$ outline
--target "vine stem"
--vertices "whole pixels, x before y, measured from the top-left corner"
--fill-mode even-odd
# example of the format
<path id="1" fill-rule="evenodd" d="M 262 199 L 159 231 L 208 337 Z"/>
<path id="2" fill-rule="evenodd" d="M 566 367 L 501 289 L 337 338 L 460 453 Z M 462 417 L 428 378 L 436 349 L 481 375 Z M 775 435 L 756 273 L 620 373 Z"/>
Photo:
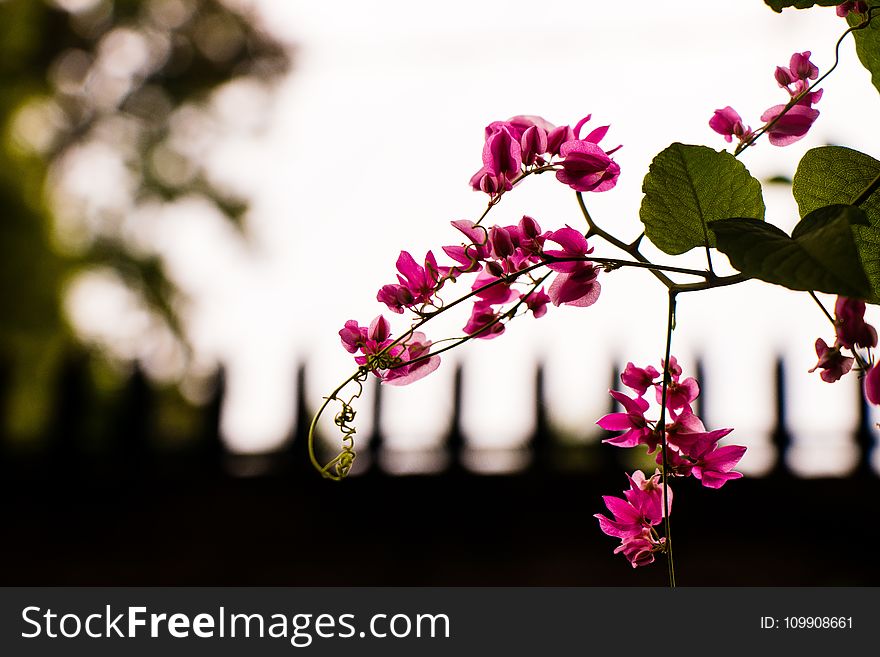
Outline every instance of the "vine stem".
<path id="1" fill-rule="evenodd" d="M 661 396 L 661 405 L 660 418 L 657 426 L 661 434 L 663 500 L 664 530 L 665 534 L 669 584 L 670 588 L 676 588 L 674 563 L 672 545 L 668 490 L 669 470 L 667 452 L 667 443 L 665 426 L 666 404 L 669 384 L 671 380 L 670 367 L 672 334 L 674 329 L 677 291 L 670 289 L 668 296 L 668 311 L 665 355 Z"/>
<path id="2" fill-rule="evenodd" d="M 834 318 L 826 308 L 819 298 L 817 296 L 814 291 L 810 290 L 809 294 L 821 310 L 826 317 L 831 322 L 832 326 L 836 327 L 836 323 Z"/>
<path id="3" fill-rule="evenodd" d="M 576 192 L 578 203 L 589 228 L 588 235 L 592 234 L 600 237 L 609 243 L 627 253 L 639 262 L 646 263 L 651 262 L 637 249 L 642 237 L 629 244 L 625 243 L 601 228 L 595 223 L 587 208 L 583 199 L 582 192 Z M 653 275 L 659 280 L 668 288 L 675 284 L 672 280 L 662 272 L 658 270 L 652 270 Z"/>
<path id="4" fill-rule="evenodd" d="M 737 157 L 756 142 L 761 136 L 767 132 L 802 99 L 821 83 L 836 69 L 840 62 L 839 53 L 840 47 L 845 37 L 851 33 L 868 27 L 874 17 L 874 12 L 878 7 L 871 7 L 865 20 L 861 23 L 846 30 L 839 38 L 835 45 L 835 57 L 833 65 L 821 76 L 799 94 L 791 98 L 779 115 L 756 131 L 750 136 L 739 144 L 734 151 L 733 155 Z"/>

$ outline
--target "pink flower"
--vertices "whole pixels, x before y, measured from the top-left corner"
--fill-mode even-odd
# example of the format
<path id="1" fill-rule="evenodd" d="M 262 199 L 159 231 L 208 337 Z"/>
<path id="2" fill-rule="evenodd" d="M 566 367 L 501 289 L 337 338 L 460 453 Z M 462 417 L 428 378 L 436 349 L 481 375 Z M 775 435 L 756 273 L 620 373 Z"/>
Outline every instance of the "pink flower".
<path id="1" fill-rule="evenodd" d="M 397 284 L 384 285 L 377 293 L 377 300 L 385 305 L 393 312 L 400 314 L 404 313 L 404 308 L 408 308 L 414 304 L 414 299 L 412 293 L 404 286 Z"/>
<path id="2" fill-rule="evenodd" d="M 872 366 L 867 372 L 864 379 L 865 396 L 868 402 L 874 405 L 880 405 L 880 367 L 876 366 Z"/>
<path id="3" fill-rule="evenodd" d="M 669 368 L 671 379 L 667 387 L 666 407 L 670 410 L 677 410 L 685 407 L 697 399 L 700 393 L 699 385 L 695 379 L 690 376 L 683 381 L 680 380 L 682 370 L 674 356 L 671 356 Z M 662 384 L 655 384 L 657 402 L 662 404 Z"/>
<path id="4" fill-rule="evenodd" d="M 560 272 L 571 272 L 582 268 L 587 255 L 593 252 L 584 235 L 578 231 L 566 225 L 565 227 L 551 232 L 546 235 L 546 241 L 554 242 L 561 246 L 561 250 L 544 248 L 543 254 L 552 258 L 566 259 L 570 258 L 581 259 L 573 262 L 551 262 L 546 265 L 549 269 Z"/>
<path id="5" fill-rule="evenodd" d="M 868 12 L 868 3 L 864 0 L 847 0 L 836 7 L 836 12 L 839 17 L 846 17 L 850 13 L 854 13 L 863 14 Z"/>
<path id="6" fill-rule="evenodd" d="M 440 363 L 440 357 L 429 355 L 431 343 L 422 332 L 414 332 L 404 341 L 395 344 L 391 338 L 390 325 L 383 315 L 378 315 L 368 327 L 359 326 L 355 320 L 348 320 L 339 334 L 344 348 L 350 353 L 360 351 L 361 355 L 355 356 L 355 362 L 360 366 L 365 366 L 384 383 L 399 386 L 406 385 L 422 378 L 437 369 Z"/>
<path id="7" fill-rule="evenodd" d="M 663 487 L 660 474 L 658 470 L 648 479 L 641 470 L 636 470 L 632 476 L 627 475 L 630 482 L 630 489 L 623 492 L 626 499 L 636 508 L 642 511 L 647 517 L 656 518 L 656 524 L 664 517 L 663 506 Z M 668 491 L 668 505 L 671 514 L 673 495 L 671 487 Z"/>
<path id="8" fill-rule="evenodd" d="M 597 280 L 598 270 L 595 266 L 586 266 L 570 273 L 558 273 L 548 289 L 548 294 L 551 301 L 556 307 L 564 304 L 579 307 L 587 307 L 595 303 L 600 296 L 601 286 Z"/>
<path id="9" fill-rule="evenodd" d="M 401 251 L 396 264 L 399 284 L 391 284 L 383 286 L 377 294 L 377 300 L 387 305 L 392 312 L 403 313 L 403 308 L 430 302 L 434 294 L 440 287 L 440 270 L 431 250 L 426 255 L 424 267 L 418 265 L 410 253 L 406 251 Z"/>
<path id="10" fill-rule="evenodd" d="M 500 126 L 506 127 L 515 138 L 520 140 L 529 128 L 533 127 L 537 128 L 546 133 L 555 129 L 555 126 L 539 116 L 535 115 L 517 115 L 505 121 L 501 121 L 490 123 L 485 130 L 486 139 Z"/>
<path id="11" fill-rule="evenodd" d="M 356 320 L 348 320 L 339 332 L 342 344 L 346 351 L 353 354 L 363 347 L 367 338 L 367 328 L 359 326 Z"/>
<path id="12" fill-rule="evenodd" d="M 850 357 L 843 356 L 837 346 L 830 348 L 822 338 L 818 338 L 815 344 L 815 349 L 819 360 L 816 365 L 808 371 L 811 373 L 818 369 L 823 369 L 820 375 L 822 380 L 830 383 L 835 382 L 850 371 L 853 367 L 854 359 Z"/>
<path id="13" fill-rule="evenodd" d="M 499 320 L 499 314 L 495 311 L 490 303 L 483 301 L 479 301 L 474 304 L 471 316 L 467 323 L 463 328 L 463 332 L 467 335 L 473 336 L 482 339 L 492 339 L 502 334 L 505 329 L 504 323 Z"/>
<path id="14" fill-rule="evenodd" d="M 438 368 L 440 364 L 440 356 L 434 356 L 424 357 L 429 354 L 431 344 L 422 332 L 414 332 L 404 346 L 404 350 L 398 357 L 401 363 L 390 368 L 380 377 L 385 384 L 396 386 L 404 386 L 423 378 Z"/>
<path id="15" fill-rule="evenodd" d="M 532 292 L 527 295 L 521 295 L 521 300 L 522 298 L 533 315 L 536 319 L 544 316 L 547 311 L 547 304 L 550 300 L 550 298 L 544 291 L 542 287 L 538 290 Z"/>
<path id="16" fill-rule="evenodd" d="M 630 479 L 630 489 L 624 492 L 625 499 L 609 496 L 602 496 L 607 508 L 613 514 L 613 520 L 600 514 L 593 515 L 599 520 L 601 530 L 608 535 L 624 539 L 640 535 L 644 530 L 660 523 L 663 517 L 662 486 L 659 482 L 659 475 L 655 474 L 650 479 L 646 479 L 641 471 L 636 471 Z"/>
<path id="17" fill-rule="evenodd" d="M 783 116 L 786 105 L 779 104 L 770 108 L 761 115 L 761 120 L 768 124 L 781 116 L 778 120 L 767 132 L 770 143 L 777 146 L 787 146 L 803 138 L 819 115 L 819 111 L 805 105 L 797 104 L 787 110 Z"/>
<path id="18" fill-rule="evenodd" d="M 469 181 L 472 188 L 476 191 L 481 191 L 493 196 L 502 192 L 512 190 L 512 185 L 506 177 L 495 174 L 483 167 L 474 174 Z"/>
<path id="19" fill-rule="evenodd" d="M 583 234 L 567 226 L 546 235 L 546 240 L 555 242 L 564 248 L 560 250 L 544 249 L 544 255 L 553 258 L 566 259 L 570 258 L 583 259 L 570 262 L 550 262 L 546 264 L 549 269 L 560 272 L 553 281 L 548 291 L 552 303 L 557 306 L 564 304 L 585 307 L 593 304 L 599 297 L 601 287 L 597 280 L 598 270 L 593 264 L 586 261 L 586 256 L 593 251 Z"/>
<path id="20" fill-rule="evenodd" d="M 599 522 L 601 530 L 607 535 L 624 539 L 641 534 L 646 527 L 651 525 L 650 520 L 646 518 L 626 500 L 612 496 L 603 496 L 603 501 L 614 518 L 609 518 L 601 514 L 593 514 Z"/>
<path id="21" fill-rule="evenodd" d="M 507 303 L 519 297 L 518 294 L 504 281 L 485 272 L 481 272 L 475 279 L 472 288 L 480 302 L 491 305 L 499 305 Z"/>
<path id="22" fill-rule="evenodd" d="M 741 117 L 732 107 L 728 106 L 724 108 L 716 110 L 709 122 L 709 126 L 716 132 L 724 136 L 727 142 L 731 142 L 734 136 L 741 140 L 750 135 L 751 135 L 751 129 L 744 126 Z"/>
<path id="23" fill-rule="evenodd" d="M 505 178 L 510 182 L 520 174 L 522 165 L 521 148 L 518 137 L 514 137 L 508 124 L 498 123 L 492 125 L 491 134 L 487 136 L 483 151 L 483 163 L 486 171 L 496 176 Z"/>
<path id="24" fill-rule="evenodd" d="M 795 53 L 790 57 L 789 70 L 793 78 L 799 79 L 804 81 L 811 79 L 815 80 L 818 76 L 818 68 L 810 61 L 811 51 L 805 51 L 801 53 Z"/>
<path id="25" fill-rule="evenodd" d="M 559 181 L 570 186 L 577 191 L 585 192 L 589 191 L 600 192 L 609 190 L 615 186 L 620 173 L 620 166 L 614 162 L 604 150 L 594 143 L 586 140 L 574 140 L 563 143 L 560 149 L 560 156 L 565 159 L 561 162 L 562 168 L 556 172 L 556 176 Z"/>
<path id="26" fill-rule="evenodd" d="M 695 458 L 692 473 L 705 487 L 718 489 L 728 481 L 741 478 L 742 474 L 733 470 L 744 454 L 747 448 L 743 446 L 732 445 L 711 449 Z"/>
<path id="27" fill-rule="evenodd" d="M 864 301 L 838 296 L 835 305 L 835 327 L 837 339 L 836 344 L 851 349 L 856 345 L 866 348 L 876 347 L 878 343 L 878 336 L 875 328 L 863 320 L 866 306 Z"/>
<path id="28" fill-rule="evenodd" d="M 777 66 L 774 75 L 775 78 L 780 87 L 786 88 L 793 83 L 795 79 L 792 75 L 790 70 L 785 67 Z"/>
<path id="29" fill-rule="evenodd" d="M 651 437 L 653 431 L 644 415 L 649 407 L 649 403 L 641 397 L 633 399 L 620 392 L 611 390 L 609 394 L 623 406 L 625 412 L 612 413 L 604 416 L 595 423 L 607 431 L 624 431 L 624 433 L 602 441 L 620 447 L 633 447 L 640 444 L 656 443 L 656 437 L 652 442 Z"/>
<path id="30" fill-rule="evenodd" d="M 574 132 L 569 125 L 557 127 L 548 133 L 548 143 L 547 147 L 549 155 L 559 155 L 562 145 L 567 142 L 576 139 Z"/>
<path id="31" fill-rule="evenodd" d="M 661 375 L 657 370 L 650 365 L 643 369 L 635 367 L 632 362 L 628 362 L 624 371 L 620 377 L 622 383 L 636 392 L 641 396 L 645 394 L 649 386 L 654 385 L 654 380 Z"/>
<path id="32" fill-rule="evenodd" d="M 731 427 L 707 432 L 705 430 L 694 432 L 683 431 L 673 432 L 669 431 L 667 435 L 668 445 L 672 446 L 681 456 L 695 460 L 715 447 L 720 440 L 730 434 L 733 430 Z M 661 454 L 658 458 L 658 465 L 661 461 Z"/>
<path id="33" fill-rule="evenodd" d="M 481 264 L 489 255 L 488 234 L 485 228 L 479 227 L 469 220 L 461 220 L 451 222 L 453 226 L 464 234 L 470 240 L 468 245 L 455 245 L 442 247 L 445 253 L 463 267 L 450 268 L 447 273 L 469 273 L 479 269 Z"/>
<path id="34" fill-rule="evenodd" d="M 499 259 L 503 259 L 513 255 L 515 248 L 510 232 L 504 228 L 499 226 L 493 226 L 489 232 L 489 241 L 491 248 L 492 257 Z"/>
<path id="35" fill-rule="evenodd" d="M 614 550 L 614 554 L 623 554 L 625 558 L 629 561 L 633 568 L 647 565 L 655 561 L 654 552 L 663 551 L 665 544 L 665 538 L 660 538 L 659 541 L 654 539 L 649 529 L 645 529 L 639 534 L 627 537 L 623 539 L 621 544 Z"/>
<path id="36" fill-rule="evenodd" d="M 677 415 L 674 411 L 670 411 L 672 422 L 667 423 L 666 428 L 666 433 L 667 443 L 679 451 L 686 454 L 690 445 L 706 433 L 706 429 L 700 418 L 693 413 L 690 406 L 686 406 Z"/>
<path id="37" fill-rule="evenodd" d="M 667 450 L 667 459 L 671 472 L 678 476 L 692 475 L 700 481 L 704 487 L 719 488 L 729 480 L 741 478 L 743 474 L 732 471 L 744 454 L 747 448 L 743 446 L 732 445 L 717 447 L 718 441 L 734 430 L 728 428 L 706 432 L 669 434 L 669 444 L 672 449 Z M 656 456 L 656 462 L 662 465 L 662 452 Z"/>
<path id="38" fill-rule="evenodd" d="M 602 140 L 607 133 L 610 126 L 601 126 L 593 130 L 586 136 L 581 139 L 580 134 L 581 128 L 591 119 L 591 115 L 587 115 L 576 124 L 574 130 L 574 135 L 575 139 L 589 142 L 597 144 Z M 620 147 L 619 146 L 613 150 L 615 151 Z"/>
<path id="39" fill-rule="evenodd" d="M 532 125 L 528 127 L 523 133 L 520 139 L 521 153 L 523 164 L 529 166 L 543 163 L 543 159 L 539 157 L 547 152 L 547 131 L 540 127 Z"/>

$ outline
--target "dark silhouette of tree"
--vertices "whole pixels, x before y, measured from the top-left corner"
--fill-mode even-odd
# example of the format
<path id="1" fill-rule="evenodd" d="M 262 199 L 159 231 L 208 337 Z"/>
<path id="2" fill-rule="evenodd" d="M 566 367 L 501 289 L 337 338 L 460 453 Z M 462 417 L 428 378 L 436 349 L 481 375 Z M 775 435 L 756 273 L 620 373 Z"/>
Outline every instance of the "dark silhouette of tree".
<path id="1" fill-rule="evenodd" d="M 6 389 L 6 429 L 25 434 L 39 430 L 51 402 L 51 383 L 63 356 L 76 344 L 60 310 L 65 283 L 75 274 L 96 266 L 115 275 L 186 350 L 172 301 L 175 292 L 157 256 L 134 248 L 119 227 L 126 209 L 171 202 L 196 193 L 239 227 L 248 202 L 213 183 L 197 153 L 181 148 L 187 133 L 208 120 L 210 97 L 227 84 L 245 81 L 269 91 L 289 69 L 291 49 L 257 27 L 244 10 L 216 0 L 0 0 L 0 123 L 3 129 L 0 159 L 0 369 Z M 127 199 L 123 206 L 88 204 L 63 193 L 66 178 L 72 171 L 89 177 L 87 151 L 97 148 L 119 162 L 123 185 L 110 191 Z"/>

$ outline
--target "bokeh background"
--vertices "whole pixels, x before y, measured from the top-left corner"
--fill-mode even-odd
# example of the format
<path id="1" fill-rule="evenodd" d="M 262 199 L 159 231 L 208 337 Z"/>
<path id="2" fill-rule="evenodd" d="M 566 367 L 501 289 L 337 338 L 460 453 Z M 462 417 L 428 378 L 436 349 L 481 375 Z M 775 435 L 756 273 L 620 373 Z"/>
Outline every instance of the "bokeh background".
<path id="1" fill-rule="evenodd" d="M 796 51 L 810 50 L 821 71 L 829 69 L 844 23 L 829 9 L 775 14 L 757 0 L 717 8 L 694 0 L 623 3 L 543 2 L 357 3 L 255 0 L 0 0 L 0 493 L 3 584 L 470 584 L 629 585 L 664 584 L 663 565 L 633 571 L 595 526 L 602 498 L 626 487 L 623 472 L 643 464 L 602 443 L 594 420 L 612 408 L 606 392 L 627 360 L 658 365 L 665 331 L 665 294 L 644 272 L 621 271 L 603 278 L 603 297 L 594 307 L 553 309 L 540 321 L 518 320 L 502 338 L 451 352 L 438 372 L 405 390 L 368 385 L 358 407 L 358 458 L 354 476 L 340 484 L 324 481 L 309 465 L 304 444 L 311 413 L 353 369 L 335 334 L 348 318 L 366 323 L 383 309 L 374 301 L 401 248 L 418 255 L 459 239 L 448 221 L 480 215 L 486 201 L 466 184 L 479 165 L 483 125 L 517 114 L 538 114 L 559 125 L 593 114 L 593 125 L 608 124 L 623 172 L 616 190 L 588 198 L 600 224 L 625 238 L 637 236 L 641 180 L 653 156 L 672 141 L 725 146 L 706 124 L 714 109 L 731 104 L 754 126 L 763 110 L 786 99 L 772 75 Z M 808 296 L 752 283 L 681 298 L 674 353 L 703 384 L 701 412 L 711 427 L 734 426 L 733 441 L 750 447 L 741 467 L 748 477 L 714 492 L 684 481 L 677 488 L 673 517 L 680 584 L 879 584 L 880 567 L 855 555 L 880 538 L 870 518 L 879 490 L 876 412 L 863 406 L 855 376 L 831 386 L 806 371 L 815 364 L 814 339 L 832 332 Z M 825 143 L 848 145 L 878 156 L 880 139 L 865 119 L 880 110 L 877 93 L 847 40 L 819 107 L 823 114 L 807 138 L 783 150 L 762 142 L 743 161 L 766 185 L 767 218 L 787 229 L 798 219 L 787 183 L 802 152 Z M 489 218 L 509 224 L 528 212 L 547 229 L 582 221 L 572 193 L 545 175 L 506 197 Z M 466 317 L 440 319 L 430 337 L 457 334 Z M 336 437 L 324 430 L 328 455 Z M 703 266 L 698 252 L 684 263 Z"/>

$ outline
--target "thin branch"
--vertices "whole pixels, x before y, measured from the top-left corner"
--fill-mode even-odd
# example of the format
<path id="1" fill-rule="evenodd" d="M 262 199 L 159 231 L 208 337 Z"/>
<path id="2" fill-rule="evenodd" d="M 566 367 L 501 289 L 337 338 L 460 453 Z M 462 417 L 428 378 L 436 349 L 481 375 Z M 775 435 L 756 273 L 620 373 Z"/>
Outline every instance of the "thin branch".
<path id="1" fill-rule="evenodd" d="M 586 207 L 581 192 L 576 192 L 578 202 L 584 217 L 588 225 L 590 234 L 596 235 L 632 256 L 637 261 L 645 263 L 649 263 L 648 259 L 638 251 L 638 244 L 641 238 L 630 244 L 626 244 L 614 236 L 602 229 L 595 223 Z M 666 276 L 660 271 L 652 271 L 653 275 L 668 288 L 675 284 L 670 278 Z"/>

